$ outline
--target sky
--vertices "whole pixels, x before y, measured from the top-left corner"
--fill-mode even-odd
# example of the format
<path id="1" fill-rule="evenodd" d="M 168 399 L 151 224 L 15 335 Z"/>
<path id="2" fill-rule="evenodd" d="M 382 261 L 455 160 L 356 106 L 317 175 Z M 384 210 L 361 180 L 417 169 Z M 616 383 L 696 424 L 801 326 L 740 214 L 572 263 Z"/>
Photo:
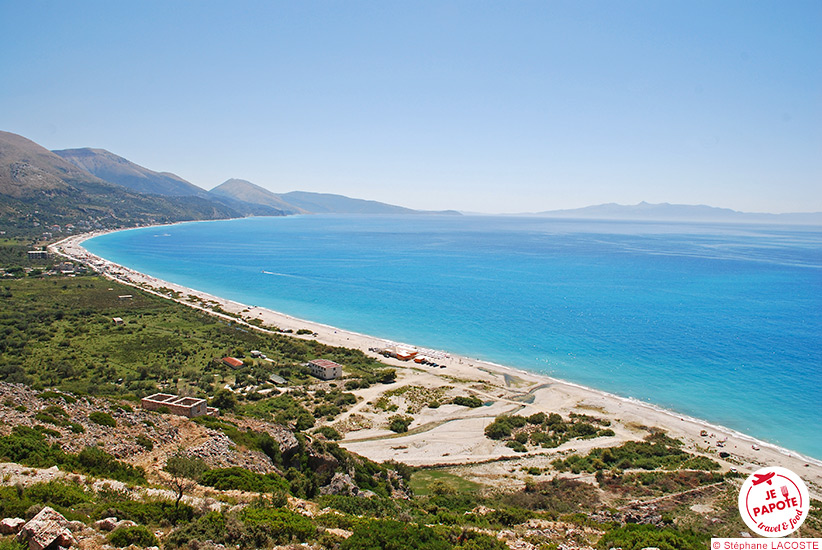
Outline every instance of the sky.
<path id="1" fill-rule="evenodd" d="M 752 212 L 822 212 L 822 2 L 812 1 L 482 1 L 181 1 L 64 1 L 0 0 L 0 130 L 17 133 L 50 149 L 100 147 L 153 170 L 172 172 L 207 190 L 230 178 L 243 178 L 278 193 L 298 190 L 340 194 L 421 209 L 508 213 L 574 208 L 610 202 L 704 204 Z"/>

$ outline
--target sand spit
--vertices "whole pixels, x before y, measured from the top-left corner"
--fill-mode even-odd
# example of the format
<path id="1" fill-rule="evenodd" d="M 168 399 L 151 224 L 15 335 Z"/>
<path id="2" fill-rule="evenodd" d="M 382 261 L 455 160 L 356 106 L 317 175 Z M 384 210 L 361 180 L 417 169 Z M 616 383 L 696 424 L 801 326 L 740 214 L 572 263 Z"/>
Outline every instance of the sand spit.
<path id="1" fill-rule="evenodd" d="M 518 476 L 512 473 L 523 465 L 545 467 L 554 459 L 573 452 L 582 453 L 593 447 L 618 445 L 627 440 L 643 438 L 649 427 L 661 428 L 686 443 L 687 450 L 708 456 L 721 463 L 725 470 L 735 468 L 742 473 L 749 473 L 766 466 L 781 466 L 791 469 L 804 479 L 815 499 L 822 495 L 822 462 L 798 454 L 729 429 L 639 402 L 534 373 L 433 350 L 428 350 L 442 369 L 381 357 L 381 361 L 397 368 L 398 379 L 396 384 L 354 391 L 363 399 L 332 423 L 346 435 L 341 444 L 349 450 L 378 461 L 393 459 L 417 466 L 455 466 L 469 463 L 480 464 L 485 481 L 506 479 L 516 484 Z M 51 251 L 86 264 L 104 276 L 174 300 L 182 304 L 243 323 L 258 320 L 265 326 L 294 331 L 306 328 L 310 333 L 299 337 L 317 340 L 330 345 L 357 348 L 377 358 L 372 349 L 388 345 L 381 339 L 297 318 L 264 308 L 246 305 L 148 276 L 93 255 L 83 248 L 82 242 L 101 233 L 71 236 L 50 246 Z M 555 449 L 534 451 L 523 455 L 484 436 L 484 428 L 498 415 L 506 413 L 528 415 L 539 412 L 557 412 L 566 417 L 572 411 L 610 420 L 615 433 L 612 437 L 570 441 Z M 437 408 L 415 407 L 414 421 L 407 434 L 395 434 L 387 429 L 387 418 L 395 413 L 379 409 L 373 405 L 385 392 L 404 386 L 442 392 L 447 396 L 472 394 L 484 400 L 487 405 L 475 409 L 445 404 Z M 814 428 L 808 427 L 808 436 L 813 438 Z M 720 451 L 731 456 L 719 458 Z"/>

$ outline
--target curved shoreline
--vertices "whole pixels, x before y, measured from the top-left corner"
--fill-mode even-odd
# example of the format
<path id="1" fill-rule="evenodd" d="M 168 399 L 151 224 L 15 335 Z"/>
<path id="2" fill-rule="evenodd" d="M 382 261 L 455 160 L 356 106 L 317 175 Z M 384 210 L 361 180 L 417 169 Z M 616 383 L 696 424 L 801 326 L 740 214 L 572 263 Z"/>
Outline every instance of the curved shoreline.
<path id="1" fill-rule="evenodd" d="M 499 377 L 511 376 L 530 386 L 546 384 L 585 407 L 602 409 L 625 420 L 664 428 L 676 436 L 688 440 L 695 449 L 712 445 L 723 437 L 727 438 L 726 449 L 744 461 L 739 470 L 754 471 L 763 465 L 780 465 L 794 470 L 809 482 L 812 492 L 822 494 L 822 461 L 756 438 L 750 435 L 632 398 L 624 397 L 571 382 L 517 368 L 439 351 L 443 359 L 437 359 L 448 367 L 444 370 L 433 374 L 450 379 L 463 379 L 500 385 Z M 78 262 L 84 263 L 102 275 L 207 312 L 214 315 L 221 315 L 210 308 L 207 304 L 216 305 L 230 314 L 225 317 L 245 323 L 256 318 L 281 330 L 307 328 L 315 333 L 307 337 L 331 345 L 356 348 L 373 356 L 369 348 L 386 346 L 384 339 L 298 318 L 269 309 L 240 303 L 149 276 L 92 254 L 81 245 L 85 240 L 110 232 L 104 231 L 71 236 L 49 246 L 49 250 Z M 380 357 L 380 360 L 398 368 L 408 368 L 409 364 Z M 172 298 L 158 291 L 161 287 L 181 293 L 179 298 Z M 711 433 L 711 437 L 706 438 L 699 435 L 703 430 Z M 202 303 L 193 303 L 185 298 L 195 297 Z M 759 446 L 755 451 L 751 446 Z M 501 384 L 507 386 L 507 380 Z"/>

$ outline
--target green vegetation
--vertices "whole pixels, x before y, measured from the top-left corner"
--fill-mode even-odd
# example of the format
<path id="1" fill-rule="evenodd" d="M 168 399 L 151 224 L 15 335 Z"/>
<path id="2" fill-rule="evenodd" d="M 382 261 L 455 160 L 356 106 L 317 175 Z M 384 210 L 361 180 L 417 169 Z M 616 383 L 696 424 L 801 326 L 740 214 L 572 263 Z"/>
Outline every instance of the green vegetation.
<path id="1" fill-rule="evenodd" d="M 200 484 L 213 487 L 220 490 L 237 490 L 262 493 L 288 493 L 290 488 L 288 481 L 275 473 L 263 474 L 256 473 L 239 467 L 231 467 L 233 468 L 212 469 L 203 473 L 199 480 Z"/>
<path id="2" fill-rule="evenodd" d="M 141 525 L 131 526 L 121 527 L 112 532 L 108 537 L 109 542 L 114 546 L 120 548 L 132 545 L 144 548 L 150 546 L 157 546 L 158 542 L 154 534 L 145 527 Z"/>
<path id="3" fill-rule="evenodd" d="M 388 419 L 389 421 L 389 429 L 397 433 L 404 433 L 408 431 L 408 427 L 413 421 L 413 417 L 401 415 L 394 415 Z"/>
<path id="4" fill-rule="evenodd" d="M 681 469 L 704 470 L 719 470 L 719 464 L 709 458 L 692 455 L 680 449 L 681 442 L 666 435 L 662 431 L 649 434 L 642 442 L 630 441 L 618 447 L 592 449 L 586 456 L 572 455 L 564 460 L 556 460 L 551 464 L 560 471 L 570 471 L 577 473 L 584 471 L 593 473 L 600 470 L 615 469 L 623 470 L 630 469 L 653 470 L 659 468 L 670 470 Z"/>
<path id="5" fill-rule="evenodd" d="M 649 547 L 655 547 L 661 550 L 701 550 L 707 547 L 710 537 L 706 534 L 698 534 L 691 531 L 684 531 L 673 528 L 660 528 L 650 525 L 627 524 L 607 532 L 599 541 L 596 547 L 600 550 L 607 550 L 611 548 L 621 548 L 625 550 L 638 550 Z"/>
<path id="6" fill-rule="evenodd" d="M 149 451 L 153 450 L 154 445 L 151 439 L 144 435 L 140 434 L 135 438 L 135 442 L 142 447 Z"/>
<path id="7" fill-rule="evenodd" d="M 96 276 L 6 279 L 0 288 L 5 297 L 0 302 L 0 380 L 25 383 L 35 388 L 54 387 L 60 391 L 44 392 L 43 398 L 60 400 L 64 393 L 122 396 L 129 394 L 141 396 L 161 390 L 204 397 L 223 383 L 257 386 L 265 384 L 272 373 L 280 375 L 292 384 L 314 384 L 302 364 L 312 359 L 328 358 L 346 366 L 346 372 L 372 383 L 393 378 L 393 371 L 358 350 L 340 348 L 278 334 L 266 334 L 215 318 L 187 307 Z M 235 371 L 218 360 L 238 350 L 262 349 L 274 363 L 253 361 Z M 112 324 L 112 317 L 123 317 L 125 325 Z M 122 301 L 118 295 L 131 294 L 132 300 Z M 231 409 L 231 404 L 222 403 L 222 408 Z"/>
<path id="8" fill-rule="evenodd" d="M 386 548 L 394 550 L 449 550 L 453 547 L 443 536 L 438 534 L 430 527 L 391 520 L 382 520 L 364 523 L 355 527 L 352 536 L 345 540 L 340 546 L 341 550 L 376 550 Z"/>
<path id="9" fill-rule="evenodd" d="M 600 488 L 618 499 L 653 497 L 724 481 L 714 461 L 684 452 L 679 441 L 657 432 L 643 440 L 554 461 L 558 471 L 593 472 L 598 485 L 556 476 L 548 481 L 527 481 L 524 490 L 483 494 L 479 485 L 453 474 L 459 470 L 414 469 L 400 464 L 379 464 L 347 452 L 334 442 L 341 434 L 329 426 L 315 427 L 320 419 L 331 419 L 358 401 L 349 390 L 394 381 L 396 372 L 358 352 L 278 335 L 263 334 L 95 277 L 56 279 L 29 277 L 2 282 L 0 306 L 0 380 L 32 384 L 42 402 L 28 414 L 42 424 L 32 428 L 17 426 L 0 439 L 0 461 L 12 461 L 35 467 L 48 467 L 146 485 L 145 473 L 92 446 L 72 455 L 53 442 L 66 439 L 66 432 L 81 430 L 74 403 L 93 400 L 82 395 L 109 395 L 102 410 L 88 414 L 89 421 L 108 428 L 127 423 L 120 415 L 132 409 L 121 400 L 160 390 L 207 396 L 229 416 L 196 418 L 192 421 L 225 434 L 240 448 L 265 453 L 278 473 L 260 474 L 241 468 L 206 468 L 204 463 L 181 452 L 169 458 L 165 467 L 172 476 L 175 500 L 131 500 L 126 493 L 61 482 L 13 487 L 0 486 L 0 515 L 23 517 L 33 506 L 50 505 L 70 519 L 87 522 L 111 516 L 134 521 L 139 526 L 120 529 L 109 535 L 109 543 L 117 547 L 156 545 L 155 529 L 170 533 L 160 542 L 166 548 L 194 548 L 207 540 L 244 550 L 310 541 L 326 549 L 393 548 L 504 550 L 505 543 L 479 530 L 509 529 L 533 518 L 583 524 L 605 535 L 597 543 L 598 533 L 580 544 L 629 549 L 656 546 L 662 549 L 703 547 L 711 525 L 695 523 L 663 528 L 596 523 L 587 515 L 602 508 Z M 608 422 L 588 415 L 537 414 L 500 416 L 487 427 L 486 435 L 519 451 L 612 434 Z M 404 434 L 419 409 L 449 402 L 470 408 L 483 405 L 477 396 L 446 397 L 451 389 L 404 386 L 385 393 L 373 406 L 398 412 L 390 418 L 391 430 Z M 181 501 L 196 482 L 219 491 L 236 490 L 257 493 L 251 505 L 217 513 L 191 507 Z M 321 356 L 345 365 L 348 378 L 344 382 L 320 383 L 307 375 L 303 362 Z M 358 496 L 320 494 L 338 471 L 349 474 L 360 491 Z M 282 447 L 261 427 L 250 429 L 251 418 L 279 423 L 297 431 Z M 227 355 L 245 358 L 248 349 L 261 349 L 274 363 L 245 359 L 247 364 L 235 371 L 215 360 Z M 309 518 L 286 508 L 288 495 L 311 500 L 324 512 Z M 272 371 L 289 380 L 289 392 L 261 394 Z M 145 449 L 154 449 L 154 440 L 143 434 L 126 436 Z M 808 524 L 820 524 L 819 502 L 814 502 Z M 533 538 L 533 544 L 543 549 L 555 547 L 554 540 Z M 338 527 L 354 533 L 345 540 L 326 531 Z M 527 472 L 536 477 L 549 469 L 532 466 Z M 0 538 L 0 550 L 19 550 Z M 124 317 L 125 325 L 113 325 L 112 316 Z M 124 293 L 135 296 L 128 302 L 115 298 Z M 224 385 L 247 389 L 235 392 L 223 389 Z M 3 404 L 13 408 L 14 398 Z"/>
<path id="10" fill-rule="evenodd" d="M 481 489 L 481 485 L 464 479 L 456 475 L 440 470 L 428 469 L 414 472 L 411 476 L 409 486 L 417 496 L 426 496 L 434 494 L 458 494 L 475 493 Z"/>
<path id="11" fill-rule="evenodd" d="M 171 476 L 169 483 L 176 496 L 175 507 L 179 507 L 180 502 L 185 493 L 191 490 L 199 481 L 201 477 L 207 469 L 205 462 L 201 459 L 187 456 L 181 448 L 178 452 L 171 456 L 167 459 L 165 469 Z"/>
<path id="12" fill-rule="evenodd" d="M 599 469 L 596 479 L 600 487 L 616 494 L 629 495 L 633 497 L 659 495 L 693 489 L 700 486 L 720 482 L 727 478 L 722 474 L 702 471 L 680 470 L 674 472 L 662 471 L 637 472 L 631 473 L 605 472 Z"/>
<path id="13" fill-rule="evenodd" d="M 26 543 L 17 541 L 15 538 L 0 538 L 0 550 L 27 550 L 28 546 Z"/>
<path id="14" fill-rule="evenodd" d="M 114 418 L 109 414 L 104 412 L 96 411 L 89 414 L 89 420 L 99 425 L 107 427 L 116 427 L 116 422 Z"/>
<path id="15" fill-rule="evenodd" d="M 314 433 L 321 435 L 327 439 L 334 441 L 342 439 L 342 435 L 338 431 L 332 427 L 328 426 L 323 426 L 316 429 Z"/>
<path id="16" fill-rule="evenodd" d="M 615 433 L 609 428 L 605 428 L 610 422 L 585 415 L 571 414 L 569 420 L 564 420 L 559 414 L 553 413 L 546 415 L 540 412 L 527 418 L 519 415 L 501 415 L 485 428 L 485 435 L 491 439 L 498 440 L 507 440 L 506 445 L 518 452 L 524 452 L 528 450 L 526 444 L 548 448 L 553 448 L 573 439 L 586 439 L 613 435 Z"/>
<path id="17" fill-rule="evenodd" d="M 452 401 L 453 405 L 454 404 L 471 408 L 475 408 L 479 407 L 483 405 L 483 401 L 475 396 L 456 396 Z"/>
<path id="18" fill-rule="evenodd" d="M 119 461 L 98 447 L 87 447 L 77 455 L 66 453 L 56 444 L 48 445 L 41 431 L 23 426 L 15 426 L 9 436 L 0 436 L 0 460 L 20 463 L 28 466 L 45 468 L 55 466 L 72 471 L 89 474 L 97 477 L 114 479 L 128 483 L 146 483 L 145 474 L 142 468 L 132 466 Z"/>

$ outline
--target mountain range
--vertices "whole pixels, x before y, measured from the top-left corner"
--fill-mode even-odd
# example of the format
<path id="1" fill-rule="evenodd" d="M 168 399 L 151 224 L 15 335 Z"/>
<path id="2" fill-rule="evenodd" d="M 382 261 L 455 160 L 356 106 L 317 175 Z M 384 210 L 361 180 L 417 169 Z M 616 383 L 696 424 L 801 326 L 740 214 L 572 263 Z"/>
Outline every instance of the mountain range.
<path id="1" fill-rule="evenodd" d="M 7 233 L 31 233 L 33 228 L 77 223 L 81 229 L 111 228 L 191 220 L 220 219 L 249 216 L 280 216 L 298 214 L 375 214 L 408 215 L 425 213 L 459 214 L 455 211 L 425 212 L 369 200 L 351 198 L 340 195 L 297 191 L 278 194 L 243 179 L 231 179 L 208 191 L 172 173 L 150 170 L 104 149 L 81 148 L 51 151 L 19 135 L 0 130 L 0 221 Z M 564 218 L 672 221 L 759 222 L 822 225 L 822 213 L 776 214 L 754 214 L 700 205 L 650 204 L 643 202 L 636 205 L 606 204 L 577 209 L 547 211 L 529 215 Z"/>
<path id="2" fill-rule="evenodd" d="M 249 216 L 276 216 L 317 213 L 418 214 L 418 211 L 373 201 L 350 198 L 340 195 L 300 192 L 277 194 L 245 180 L 230 179 L 209 192 L 172 173 L 151 170 L 103 149 L 82 148 L 50 151 L 36 143 L 16 134 L 0 131 L 0 222 L 7 234 L 30 233 L 31 229 L 66 224 L 78 225 L 84 229 L 112 228 L 190 220 L 221 219 Z"/>

